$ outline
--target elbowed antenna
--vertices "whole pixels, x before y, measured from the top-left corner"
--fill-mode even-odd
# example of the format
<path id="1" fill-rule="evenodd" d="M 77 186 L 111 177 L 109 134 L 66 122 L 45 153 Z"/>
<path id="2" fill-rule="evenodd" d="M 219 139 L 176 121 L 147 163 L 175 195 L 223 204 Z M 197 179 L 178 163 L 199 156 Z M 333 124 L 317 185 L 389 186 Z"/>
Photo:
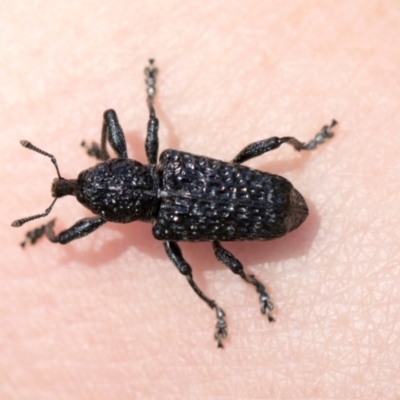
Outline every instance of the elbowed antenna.
<path id="1" fill-rule="evenodd" d="M 61 179 L 61 177 L 57 163 L 56 158 L 52 155 L 46 152 L 31 144 L 32 143 L 26 140 L 21 140 L 20 142 L 22 146 L 29 149 L 39 153 L 40 154 L 44 155 L 50 158 L 56 169 L 58 177 Z"/>
<path id="2" fill-rule="evenodd" d="M 28 217 L 22 218 L 14 221 L 11 225 L 13 227 L 19 227 L 28 222 L 32 220 L 44 217 L 48 215 L 51 211 L 55 203 L 58 198 L 55 198 L 51 204 L 45 211 L 44 213 L 39 214 Z"/>
<path id="3" fill-rule="evenodd" d="M 27 140 L 21 140 L 20 142 L 22 146 L 38 153 L 46 156 L 50 158 L 56 169 L 57 174 L 59 179 L 62 179 L 59 170 L 56 159 L 54 156 L 44 151 L 33 145 Z M 51 211 L 57 199 L 57 196 L 49 207 L 45 211 L 44 213 L 39 214 L 28 217 L 22 218 L 14 221 L 11 225 L 13 227 L 19 227 L 28 222 L 32 220 L 47 216 Z"/>

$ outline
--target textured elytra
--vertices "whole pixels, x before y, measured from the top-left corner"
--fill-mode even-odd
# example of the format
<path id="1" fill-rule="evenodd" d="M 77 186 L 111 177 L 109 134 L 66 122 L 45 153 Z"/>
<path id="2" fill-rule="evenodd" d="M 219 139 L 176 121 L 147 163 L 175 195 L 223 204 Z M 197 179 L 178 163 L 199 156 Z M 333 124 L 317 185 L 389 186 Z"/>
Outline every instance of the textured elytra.
<path id="1" fill-rule="evenodd" d="M 160 240 L 189 241 L 207 241 L 216 240 L 227 241 L 250 240 L 267 240 L 282 236 L 296 228 L 304 221 L 309 213 L 304 199 L 288 180 L 282 177 L 252 169 L 244 166 L 173 150 L 167 150 L 161 153 L 159 167 L 163 194 L 153 228 L 153 235 Z"/>

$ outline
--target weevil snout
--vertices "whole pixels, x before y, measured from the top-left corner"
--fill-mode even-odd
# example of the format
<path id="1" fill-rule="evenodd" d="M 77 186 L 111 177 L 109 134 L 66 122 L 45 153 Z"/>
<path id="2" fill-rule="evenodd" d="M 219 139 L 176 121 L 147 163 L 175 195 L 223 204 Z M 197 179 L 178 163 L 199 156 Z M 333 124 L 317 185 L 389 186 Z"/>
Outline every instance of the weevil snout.
<path id="1" fill-rule="evenodd" d="M 73 179 L 57 178 L 55 178 L 52 183 L 51 192 L 53 197 L 58 198 L 68 195 L 72 195 L 75 196 L 76 194 L 77 185 L 77 181 Z"/>

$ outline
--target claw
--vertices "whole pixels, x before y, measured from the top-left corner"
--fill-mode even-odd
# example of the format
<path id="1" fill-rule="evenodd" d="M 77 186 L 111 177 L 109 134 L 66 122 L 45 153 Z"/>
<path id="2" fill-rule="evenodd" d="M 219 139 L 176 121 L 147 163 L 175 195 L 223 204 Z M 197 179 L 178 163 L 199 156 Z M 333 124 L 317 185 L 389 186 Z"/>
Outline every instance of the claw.
<path id="1" fill-rule="evenodd" d="M 100 147 L 96 142 L 92 142 L 92 145 L 88 145 L 84 140 L 81 142 L 81 146 L 85 148 L 88 155 L 93 157 L 99 160 L 105 161 L 109 159 L 110 157 L 107 152 L 103 152 Z"/>
<path id="2" fill-rule="evenodd" d="M 217 318 L 216 331 L 214 337 L 217 341 L 218 345 L 218 348 L 222 348 L 224 347 L 222 341 L 224 339 L 226 339 L 228 334 L 226 329 L 227 325 L 225 319 L 224 321 L 225 314 L 223 310 L 217 306 L 216 307 L 216 314 Z"/>
<path id="3" fill-rule="evenodd" d="M 271 301 L 269 297 L 266 293 L 260 295 L 261 311 L 262 314 L 266 314 L 269 321 L 270 322 L 274 322 L 275 320 L 271 314 L 270 312 L 274 309 L 274 305 Z"/>
<path id="4" fill-rule="evenodd" d="M 22 248 L 26 248 L 25 247 L 27 243 L 34 244 L 35 244 L 37 240 L 43 236 L 45 232 L 45 229 L 46 225 L 42 225 L 42 226 L 36 228 L 26 233 L 26 239 L 22 242 L 20 244 Z"/>

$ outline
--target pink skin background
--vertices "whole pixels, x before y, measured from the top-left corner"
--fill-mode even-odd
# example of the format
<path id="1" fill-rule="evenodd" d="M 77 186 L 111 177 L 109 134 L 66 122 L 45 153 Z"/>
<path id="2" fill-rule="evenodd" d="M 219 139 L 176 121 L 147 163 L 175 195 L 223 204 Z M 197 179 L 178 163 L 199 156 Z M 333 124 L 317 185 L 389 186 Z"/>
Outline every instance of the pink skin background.
<path id="1" fill-rule="evenodd" d="M 400 5 L 398 1 L 204 1 L 104 1 L 58 2 L 42 1 L 2 1 L 0 15 L 1 157 L 0 366 L 0 399 L 302 399 L 331 398 L 396 399 L 400 394 L 400 200 L 400 84 Z M 38 225 L 33 222 L 18 230 L 9 226 L 14 219 L 44 211 L 51 201 L 49 189 L 56 172 L 49 159 L 22 148 L 19 139 L 29 140 L 57 157 L 62 175 L 70 179 L 95 163 L 79 145 L 82 139 L 99 141 L 103 111 L 114 107 L 124 128 L 130 157 L 145 163 L 144 143 L 147 114 L 143 70 L 149 57 L 155 57 L 160 70 L 156 105 L 160 123 L 160 146 L 229 160 L 248 143 L 268 137 L 293 135 L 304 141 L 311 139 L 321 126 L 337 118 L 334 138 L 313 152 L 296 153 L 289 145 L 245 164 L 282 175 L 292 181 L 309 203 L 310 216 L 298 230 L 277 241 L 253 243 L 230 243 L 226 245 L 266 286 L 276 306 L 274 325 L 261 316 L 255 290 L 214 259 L 210 243 L 182 244 L 184 255 L 193 268 L 196 281 L 227 313 L 229 336 L 224 351 L 218 350 L 212 336 L 216 317 L 194 293 L 164 253 L 162 244 L 152 238 L 150 223 L 107 224 L 89 236 L 65 246 L 54 245 L 45 240 L 22 251 L 18 245 L 26 231 Z M 51 215 L 57 218 L 56 231 L 66 228 L 90 213 L 70 197 L 58 201 Z"/>

